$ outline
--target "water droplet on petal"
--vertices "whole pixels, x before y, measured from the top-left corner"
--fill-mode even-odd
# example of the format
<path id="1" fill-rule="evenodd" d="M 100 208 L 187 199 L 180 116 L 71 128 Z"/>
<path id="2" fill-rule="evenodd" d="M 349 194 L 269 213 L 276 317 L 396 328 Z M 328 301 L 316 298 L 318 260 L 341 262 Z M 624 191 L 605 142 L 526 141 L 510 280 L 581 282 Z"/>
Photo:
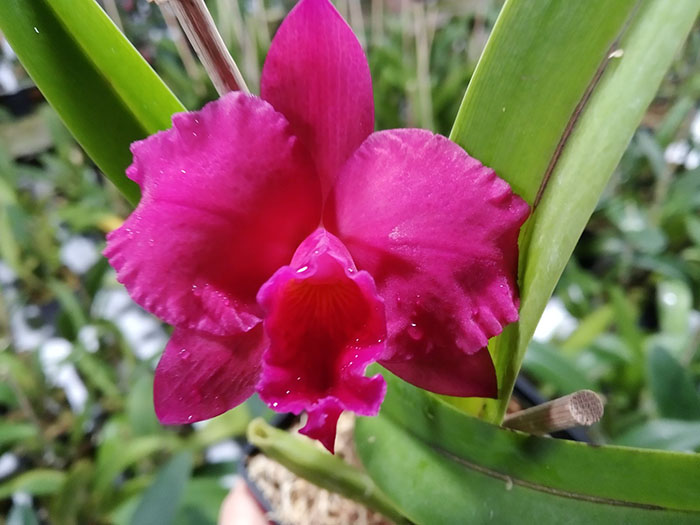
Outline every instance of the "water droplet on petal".
<path id="1" fill-rule="evenodd" d="M 308 266 L 303 266 L 297 270 L 297 273 L 302 273 L 308 270 Z"/>
<path id="2" fill-rule="evenodd" d="M 417 340 L 421 339 L 423 336 L 423 331 L 418 327 L 417 327 L 416 323 L 411 323 L 409 327 L 407 328 L 407 332 L 410 338 Z"/>
<path id="3" fill-rule="evenodd" d="M 275 408 L 280 404 L 277 402 L 273 402 L 272 405 L 273 408 Z"/>

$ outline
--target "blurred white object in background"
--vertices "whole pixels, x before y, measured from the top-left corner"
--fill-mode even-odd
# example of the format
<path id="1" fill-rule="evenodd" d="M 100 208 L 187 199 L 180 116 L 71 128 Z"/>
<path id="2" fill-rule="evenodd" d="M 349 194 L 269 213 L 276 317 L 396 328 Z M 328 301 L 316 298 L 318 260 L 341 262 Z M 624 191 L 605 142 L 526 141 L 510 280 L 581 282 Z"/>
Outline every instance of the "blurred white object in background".
<path id="1" fill-rule="evenodd" d="M 553 297 L 547 304 L 534 333 L 533 340 L 540 342 L 548 342 L 555 338 L 562 339 L 568 337 L 576 328 L 579 322 L 568 311 L 563 302 L 558 297 Z"/>

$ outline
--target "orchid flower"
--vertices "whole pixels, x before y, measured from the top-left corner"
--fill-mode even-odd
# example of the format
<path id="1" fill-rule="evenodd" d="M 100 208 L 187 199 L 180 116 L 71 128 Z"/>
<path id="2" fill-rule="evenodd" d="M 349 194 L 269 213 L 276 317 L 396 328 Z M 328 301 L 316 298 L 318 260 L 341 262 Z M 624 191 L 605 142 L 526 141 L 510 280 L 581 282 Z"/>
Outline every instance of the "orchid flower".
<path id="1" fill-rule="evenodd" d="M 378 412 L 386 387 L 382 376 L 365 377 L 366 366 L 375 361 L 407 381 L 432 392 L 456 396 L 496 397 L 498 384 L 486 341 L 519 317 L 516 278 L 518 233 L 529 207 L 493 172 L 448 139 L 419 128 L 373 132 L 374 112 L 369 64 L 354 34 L 328 0 L 301 0 L 285 19 L 274 38 L 263 68 L 260 97 L 234 92 L 206 105 L 201 111 L 174 115 L 172 128 L 132 144 L 133 162 L 126 174 L 141 186 L 142 201 L 121 227 L 109 234 L 105 254 L 135 301 L 175 328 L 154 375 L 154 402 L 158 419 L 168 425 L 208 419 L 236 406 L 256 392 L 275 411 L 309 414 L 302 433 L 319 440 L 332 452 L 338 418 L 343 409 L 370 416 Z"/>

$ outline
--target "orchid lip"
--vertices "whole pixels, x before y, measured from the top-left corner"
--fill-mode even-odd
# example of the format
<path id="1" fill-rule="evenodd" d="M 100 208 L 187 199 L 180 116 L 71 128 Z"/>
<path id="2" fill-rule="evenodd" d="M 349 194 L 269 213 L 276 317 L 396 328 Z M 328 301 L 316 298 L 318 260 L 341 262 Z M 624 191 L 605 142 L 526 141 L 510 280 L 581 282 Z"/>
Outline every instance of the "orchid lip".
<path id="1" fill-rule="evenodd" d="M 301 431 L 319 439 L 330 449 L 332 444 L 337 418 L 342 411 L 347 409 L 363 415 L 376 415 L 385 392 L 385 382 L 380 376 L 364 377 L 365 368 L 384 354 L 386 327 L 383 302 L 377 294 L 372 277 L 366 272 L 358 271 L 346 249 L 336 237 L 320 228 L 300 245 L 291 263 L 276 272 L 258 293 L 258 301 L 266 312 L 264 325 L 271 344 L 263 355 L 263 368 L 257 390 L 263 400 L 274 410 L 298 413 L 305 411 L 309 414 L 309 422 Z"/>

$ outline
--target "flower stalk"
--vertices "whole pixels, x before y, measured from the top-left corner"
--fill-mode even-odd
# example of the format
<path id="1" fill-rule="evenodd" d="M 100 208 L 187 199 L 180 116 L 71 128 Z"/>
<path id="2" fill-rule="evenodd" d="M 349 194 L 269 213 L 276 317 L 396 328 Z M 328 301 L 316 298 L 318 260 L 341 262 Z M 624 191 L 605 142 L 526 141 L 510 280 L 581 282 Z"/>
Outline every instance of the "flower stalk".
<path id="1" fill-rule="evenodd" d="M 309 440 L 273 427 L 258 417 L 249 424 L 247 434 L 248 441 L 261 450 L 265 455 L 281 464 L 295 474 L 317 485 L 360 503 L 382 514 L 398 524 L 409 524 L 407 520 L 394 505 L 379 489 L 369 475 L 350 465 L 341 459 L 318 448 Z"/>
<path id="2" fill-rule="evenodd" d="M 224 42 L 216 27 L 212 17 L 207 8 L 204 0 L 155 0 L 159 3 L 167 2 L 173 11 L 219 94 L 222 95 L 230 91 L 242 91 L 249 94 L 249 90 L 235 62 L 228 51 Z"/>

